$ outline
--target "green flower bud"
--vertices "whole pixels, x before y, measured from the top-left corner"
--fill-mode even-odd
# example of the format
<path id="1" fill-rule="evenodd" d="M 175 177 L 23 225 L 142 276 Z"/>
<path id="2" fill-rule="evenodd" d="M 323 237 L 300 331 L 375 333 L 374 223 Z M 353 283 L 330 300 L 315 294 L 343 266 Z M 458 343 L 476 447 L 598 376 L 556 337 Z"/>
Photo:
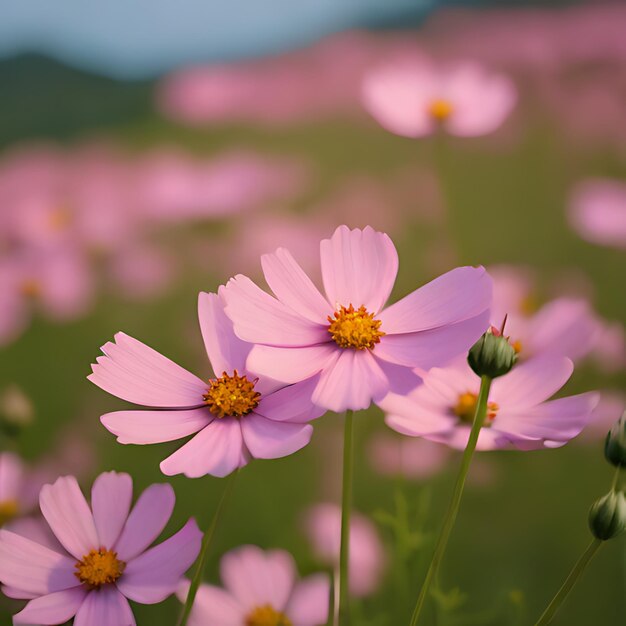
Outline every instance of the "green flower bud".
<path id="1" fill-rule="evenodd" d="M 607 435 L 605 442 L 604 453 L 608 462 L 617 467 L 626 467 L 626 425 L 625 414 L 617 421 Z"/>
<path id="2" fill-rule="evenodd" d="M 497 330 L 492 328 L 487 331 L 471 348 L 468 355 L 468 362 L 473 371 L 480 376 L 484 375 L 493 378 L 499 377 L 509 372 L 517 360 L 517 354 L 514 348 L 509 342 L 507 338 L 500 334 Z"/>
<path id="3" fill-rule="evenodd" d="M 593 504 L 589 513 L 589 526 L 592 533 L 595 537 L 601 540 L 608 540 L 617 536 L 626 531 L 626 499 L 622 492 L 611 491 Z"/>

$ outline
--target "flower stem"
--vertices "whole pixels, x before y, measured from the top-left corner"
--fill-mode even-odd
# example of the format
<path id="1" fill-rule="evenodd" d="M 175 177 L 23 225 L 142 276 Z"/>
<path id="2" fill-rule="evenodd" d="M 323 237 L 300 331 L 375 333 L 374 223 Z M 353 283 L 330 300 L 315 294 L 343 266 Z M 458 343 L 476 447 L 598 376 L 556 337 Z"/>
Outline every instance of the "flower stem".
<path id="1" fill-rule="evenodd" d="M 198 565 L 189 589 L 184 607 L 179 621 L 177 626 L 186 626 L 200 584 L 202 580 L 208 551 L 227 500 L 232 492 L 236 477 L 239 471 L 237 468 L 226 480 L 226 485 L 212 519 L 203 536 L 200 553 L 198 559 Z"/>
<path id="2" fill-rule="evenodd" d="M 613 478 L 611 486 L 611 490 L 614 492 L 617 492 L 618 485 L 620 476 L 621 466 L 617 465 Z"/>
<path id="3" fill-rule="evenodd" d="M 341 538 L 339 568 L 339 619 L 341 626 L 348 626 L 350 621 L 349 604 L 349 573 L 348 569 L 349 553 L 350 520 L 352 493 L 353 469 L 353 410 L 347 410 L 345 415 L 344 432 L 343 463 L 342 504 L 341 529 Z"/>
<path id="4" fill-rule="evenodd" d="M 591 560 L 594 556 L 604 541 L 594 538 L 573 568 L 565 581 L 555 596 L 534 626 L 544 626 L 550 623 L 556 614 L 562 604 Z"/>
<path id="5" fill-rule="evenodd" d="M 474 418 L 467 445 L 464 451 L 459 472 L 456 481 L 452 498 L 445 516 L 444 521 L 437 540 L 436 547 L 417 601 L 410 624 L 416 626 L 432 583 L 436 577 L 450 536 L 455 523 L 471 461 L 476 447 L 480 431 L 486 416 L 487 403 L 491 384 L 491 378 L 487 376 L 482 376 L 480 390 L 477 402 Z"/>

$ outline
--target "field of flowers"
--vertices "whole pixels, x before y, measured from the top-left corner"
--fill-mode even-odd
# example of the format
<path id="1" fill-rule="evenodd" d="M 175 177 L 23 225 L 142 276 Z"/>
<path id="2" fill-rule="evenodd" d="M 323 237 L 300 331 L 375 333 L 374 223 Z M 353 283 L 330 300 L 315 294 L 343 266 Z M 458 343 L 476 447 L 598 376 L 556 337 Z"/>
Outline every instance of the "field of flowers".
<path id="1" fill-rule="evenodd" d="M 152 82 L 118 82 L 78 72 L 37 56 L 0 62 L 0 186 L 0 528 L 0 624 L 16 624 L 252 626 L 518 626 L 550 622 L 541 616 L 582 554 L 592 557 L 553 622 L 579 626 L 620 624 L 626 609 L 626 542 L 617 534 L 626 527 L 624 437 L 605 456 L 604 439 L 626 406 L 626 97 L 625 7 L 594 3 L 565 10 L 442 11 L 416 31 L 339 33 L 302 50 L 256 60 L 183 68 Z M 607 493 L 603 508 L 588 520 L 590 506 Z"/>

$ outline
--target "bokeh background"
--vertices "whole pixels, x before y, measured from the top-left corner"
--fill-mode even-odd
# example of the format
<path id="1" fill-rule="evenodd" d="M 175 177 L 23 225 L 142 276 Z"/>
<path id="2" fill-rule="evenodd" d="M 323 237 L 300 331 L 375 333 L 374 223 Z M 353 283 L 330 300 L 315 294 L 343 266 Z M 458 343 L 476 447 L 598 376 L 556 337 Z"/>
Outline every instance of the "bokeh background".
<path id="1" fill-rule="evenodd" d="M 596 241 L 571 217 L 576 190 L 589 179 L 625 180 L 626 172 L 626 8 L 623 4 L 547 2 L 447 5 L 436 0 L 234 1 L 225 6 L 202 2 L 37 2 L 3 3 L 0 37 L 0 407 L 3 450 L 16 450 L 41 475 L 77 474 L 85 486 L 105 468 L 131 472 L 137 490 L 162 479 L 157 463 L 179 445 L 122 446 L 98 423 L 100 414 L 124 406 L 85 380 L 102 344 L 121 329 L 204 377 L 210 377 L 196 319 L 197 292 L 210 291 L 238 272 L 259 278 L 259 255 L 285 245 L 315 275 L 319 240 L 340 224 L 371 225 L 392 235 L 401 256 L 395 298 L 459 264 L 482 264 L 523 276 L 528 314 L 555 297 L 584 298 L 602 330 L 579 363 L 566 391 L 603 390 L 603 404 L 593 424 L 576 440 L 558 451 L 479 453 L 446 560 L 437 610 L 428 619 L 440 626 L 529 624 L 538 616 L 589 539 L 586 518 L 590 503 L 608 490 L 612 470 L 602 459 L 602 436 L 624 407 L 625 241 Z M 374 524 L 384 562 L 369 593 L 355 601 L 356 625 L 393 626 L 407 622 L 459 464 L 457 454 L 430 448 L 411 452 L 424 462 L 407 462 L 403 473 L 388 467 L 385 445 L 398 445 L 378 408 L 358 414 L 354 506 Z M 480 138 L 433 137 L 414 140 L 391 135 L 370 118 L 359 99 L 362 79 L 379 62 L 414 51 L 439 61 L 473 60 L 510 77 L 518 88 L 518 103 L 499 130 Z M 342 421 L 330 413 L 318 421 L 312 444 L 295 456 L 275 461 L 255 461 L 241 473 L 208 564 L 207 578 L 216 583 L 220 555 L 245 542 L 290 550 L 303 574 L 323 568 L 306 536 L 306 512 L 313 504 L 340 500 Z M 578 626 L 620 624 L 626 610 L 626 544 L 622 538 L 602 549 L 557 622 Z M 223 488 L 222 480 L 173 478 L 177 504 L 170 531 L 192 514 L 205 527 Z M 163 605 L 134 607 L 139 624 L 173 624 L 180 608 L 173 597 Z M 18 603 L 0 598 L 0 623 L 8 623 Z"/>

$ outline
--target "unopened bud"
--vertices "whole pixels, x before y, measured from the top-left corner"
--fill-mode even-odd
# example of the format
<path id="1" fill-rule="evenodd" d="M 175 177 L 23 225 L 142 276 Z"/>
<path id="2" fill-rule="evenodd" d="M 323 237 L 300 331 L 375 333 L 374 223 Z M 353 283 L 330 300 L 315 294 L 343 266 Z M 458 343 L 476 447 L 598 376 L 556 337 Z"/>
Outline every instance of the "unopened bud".
<path id="1" fill-rule="evenodd" d="M 608 462 L 617 467 L 626 467 L 626 425 L 625 414 L 616 422 L 607 435 L 605 442 L 604 454 Z"/>
<path id="2" fill-rule="evenodd" d="M 506 374 L 511 370 L 517 359 L 516 351 L 506 338 L 496 330 L 490 328 L 471 348 L 468 355 L 468 362 L 473 371 L 480 376 L 487 376 L 491 378 L 495 378 Z"/>
<path id="3" fill-rule="evenodd" d="M 0 392 L 0 425 L 7 435 L 13 435 L 18 434 L 20 430 L 32 423 L 34 416 L 34 411 L 32 403 L 26 394 L 16 385 L 11 385 Z"/>
<path id="4" fill-rule="evenodd" d="M 592 533 L 595 537 L 601 540 L 608 540 L 617 536 L 626 531 L 626 499 L 622 492 L 611 491 L 593 504 L 589 513 L 589 526 Z"/>

